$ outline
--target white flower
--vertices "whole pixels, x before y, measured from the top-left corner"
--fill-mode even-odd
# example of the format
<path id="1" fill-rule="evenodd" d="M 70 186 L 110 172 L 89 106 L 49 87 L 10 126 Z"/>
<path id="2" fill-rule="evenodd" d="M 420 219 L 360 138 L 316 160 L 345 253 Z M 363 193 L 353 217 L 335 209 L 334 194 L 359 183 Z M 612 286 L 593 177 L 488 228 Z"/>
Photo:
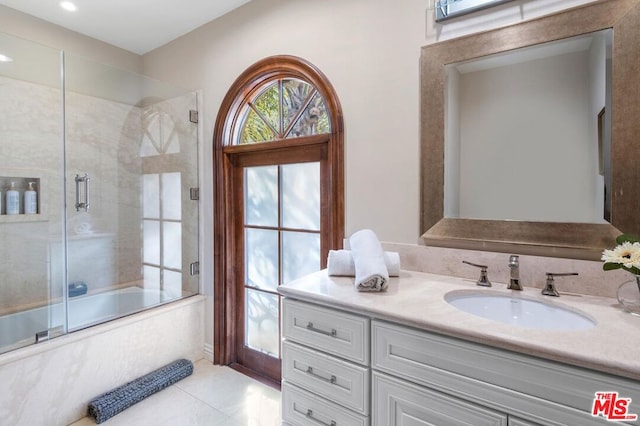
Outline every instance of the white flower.
<path id="1" fill-rule="evenodd" d="M 616 263 L 621 264 L 628 268 L 637 267 L 635 268 L 640 268 L 640 243 L 636 242 L 633 243 L 626 241 L 616 247 L 612 250 L 604 250 L 602 257 L 602 260 L 607 263 Z"/>

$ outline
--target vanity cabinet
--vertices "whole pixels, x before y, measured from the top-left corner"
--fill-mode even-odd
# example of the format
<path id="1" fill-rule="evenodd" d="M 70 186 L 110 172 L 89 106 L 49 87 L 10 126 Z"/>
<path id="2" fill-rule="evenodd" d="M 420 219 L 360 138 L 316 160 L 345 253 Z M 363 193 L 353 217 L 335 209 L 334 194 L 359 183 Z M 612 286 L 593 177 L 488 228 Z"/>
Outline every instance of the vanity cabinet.
<path id="1" fill-rule="evenodd" d="M 612 424 L 603 417 L 592 417 L 591 410 L 596 392 L 617 392 L 622 397 L 632 399 L 630 414 L 640 414 L 640 387 L 637 381 L 505 350 L 412 327 L 407 325 L 288 298 L 283 301 L 282 414 L 284 424 L 306 426 L 336 426 L 357 425 L 388 426 L 423 425 L 456 426 L 463 424 L 505 426 L 578 425 L 582 426 Z M 640 424 L 636 421 L 622 424 Z"/>
<path id="2" fill-rule="evenodd" d="M 363 316 L 323 307 L 286 298 L 283 303 L 282 394 L 282 417 L 285 424 L 305 426 L 340 426 L 344 425 L 365 426 L 370 425 L 370 319 Z"/>
<path id="3" fill-rule="evenodd" d="M 640 402 L 640 389 L 637 382 L 466 341 L 380 320 L 372 320 L 373 407 L 373 426 L 401 424 L 402 416 L 387 411 L 408 404 L 422 408 L 424 424 L 453 425 L 462 423 L 456 420 L 444 421 L 439 416 L 475 412 L 478 416 L 471 424 L 486 424 L 515 426 L 550 425 L 601 425 L 610 423 L 602 417 L 593 417 L 590 412 L 596 392 L 615 391 L 627 398 Z M 402 396 L 408 393 L 418 399 L 411 401 Z M 386 389 L 392 389 L 396 396 L 392 398 Z M 437 401 L 435 413 L 430 407 Z M 457 404 L 452 410 L 450 404 Z"/>
<path id="4" fill-rule="evenodd" d="M 487 426 L 508 426 L 508 415 L 478 405 L 469 403 L 461 399 L 423 387 L 415 385 L 381 373 L 373 372 L 372 398 L 374 402 L 373 425 L 403 425 L 462 425 Z"/>

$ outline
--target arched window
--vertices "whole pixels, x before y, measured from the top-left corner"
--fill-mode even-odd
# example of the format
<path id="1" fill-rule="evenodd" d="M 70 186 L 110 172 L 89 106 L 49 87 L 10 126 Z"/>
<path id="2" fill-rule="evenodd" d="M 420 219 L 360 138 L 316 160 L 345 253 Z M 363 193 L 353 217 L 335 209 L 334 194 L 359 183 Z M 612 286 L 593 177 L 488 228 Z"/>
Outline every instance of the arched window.
<path id="1" fill-rule="evenodd" d="M 280 377 L 279 285 L 325 267 L 328 250 L 341 247 L 344 234 L 343 157 L 343 128 L 341 108 L 334 90 L 324 75 L 316 68 L 302 59 L 290 56 L 275 56 L 260 61 L 248 68 L 232 85 L 221 105 L 214 132 L 215 203 L 214 278 L 215 323 L 214 361 L 223 364 L 236 364 L 278 381 Z"/>

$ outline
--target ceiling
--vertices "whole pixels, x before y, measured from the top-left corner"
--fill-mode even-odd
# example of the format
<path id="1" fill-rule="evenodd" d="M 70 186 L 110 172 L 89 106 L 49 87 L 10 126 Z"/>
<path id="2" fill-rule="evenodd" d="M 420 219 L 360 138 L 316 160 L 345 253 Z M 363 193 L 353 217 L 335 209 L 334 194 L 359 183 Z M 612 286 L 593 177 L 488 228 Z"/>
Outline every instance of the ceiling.
<path id="1" fill-rule="evenodd" d="M 70 12 L 59 7 L 60 0 L 0 0 L 0 4 L 53 23 L 88 36 L 141 55 L 161 46 L 226 13 L 250 1 L 251 0 L 110 0 L 106 1 L 88 0 L 72 0 L 78 11 Z"/>

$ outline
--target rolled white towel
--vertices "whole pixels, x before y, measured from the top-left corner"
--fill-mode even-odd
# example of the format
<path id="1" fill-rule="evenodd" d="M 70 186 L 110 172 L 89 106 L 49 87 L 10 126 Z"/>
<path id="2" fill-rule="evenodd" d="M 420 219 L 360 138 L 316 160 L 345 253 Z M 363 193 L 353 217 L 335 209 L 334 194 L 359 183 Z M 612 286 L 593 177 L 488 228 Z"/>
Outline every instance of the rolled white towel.
<path id="1" fill-rule="evenodd" d="M 385 290 L 388 284 L 389 274 L 386 266 L 384 252 L 380 243 L 374 232 L 368 229 L 364 229 L 353 234 L 349 240 L 355 267 L 355 286 L 358 291 L 378 291 Z"/>
<path id="2" fill-rule="evenodd" d="M 355 264 L 353 258 L 352 250 L 330 250 L 328 256 L 327 263 L 328 275 L 333 276 L 355 276 Z M 384 254 L 386 266 L 390 277 L 395 277 L 399 276 L 401 266 L 399 253 L 385 251 Z"/>

